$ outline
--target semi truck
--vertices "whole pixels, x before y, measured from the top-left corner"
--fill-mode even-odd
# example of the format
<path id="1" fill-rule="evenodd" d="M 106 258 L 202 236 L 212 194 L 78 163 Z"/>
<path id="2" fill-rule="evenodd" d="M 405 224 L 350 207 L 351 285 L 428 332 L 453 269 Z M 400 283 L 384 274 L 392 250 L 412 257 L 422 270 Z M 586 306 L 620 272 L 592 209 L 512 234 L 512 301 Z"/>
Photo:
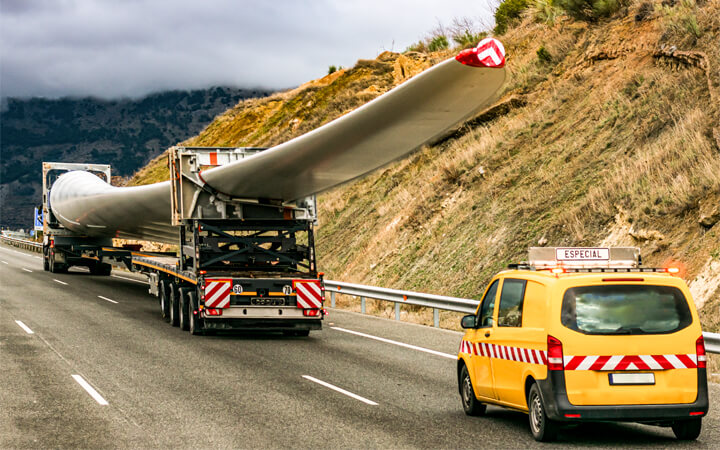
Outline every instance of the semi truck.
<path id="1" fill-rule="evenodd" d="M 170 169 L 170 218 L 178 239 L 168 252 L 144 252 L 139 244 L 113 245 L 113 238 L 101 236 L 82 235 L 66 228 L 53 211 L 50 194 L 55 180 L 69 171 L 91 172 L 106 182 L 110 181 L 111 171 L 108 165 L 43 162 L 43 258 L 45 270 L 55 273 L 67 272 L 71 266 L 86 266 L 93 275 L 108 276 L 114 266 L 147 276 L 150 294 L 158 298 L 159 314 L 169 323 L 195 335 L 224 330 L 249 330 L 280 331 L 288 335 L 307 336 L 311 330 L 320 330 L 325 313 L 322 273 L 317 272 L 314 235 L 317 218 L 316 199 L 314 195 L 297 200 L 292 204 L 263 199 L 237 198 L 214 189 L 202 180 L 202 171 L 255 155 L 265 148 L 172 147 L 168 153 L 168 165 Z"/>

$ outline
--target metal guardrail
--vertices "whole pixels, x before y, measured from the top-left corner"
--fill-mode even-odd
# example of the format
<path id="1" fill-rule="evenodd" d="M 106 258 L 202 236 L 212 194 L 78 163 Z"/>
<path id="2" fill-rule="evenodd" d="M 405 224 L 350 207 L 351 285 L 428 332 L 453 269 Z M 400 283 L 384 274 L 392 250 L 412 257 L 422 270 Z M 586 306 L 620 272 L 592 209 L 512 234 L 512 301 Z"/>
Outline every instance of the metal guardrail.
<path id="1" fill-rule="evenodd" d="M 19 248 L 22 248 L 37 252 L 42 252 L 42 243 L 21 239 L 11 237 L 3 235 L 0 238 L 4 242 Z"/>
<path id="2" fill-rule="evenodd" d="M 341 282 L 329 280 L 324 280 L 325 288 L 331 295 L 331 307 L 335 308 L 335 299 L 336 293 L 357 296 L 361 298 L 361 313 L 366 313 L 366 299 L 369 298 L 395 302 L 395 319 L 400 320 L 400 304 L 407 304 L 433 308 L 434 326 L 439 328 L 439 310 L 455 311 L 470 314 L 475 313 L 479 301 L 470 299 L 458 298 L 400 290 L 389 289 L 378 287 Z M 705 342 L 706 352 L 720 354 L 720 333 L 712 333 L 704 332 L 703 337 Z"/>
<path id="3" fill-rule="evenodd" d="M 329 280 L 324 281 L 325 288 L 331 295 L 331 306 L 335 308 L 335 297 L 336 293 L 359 296 L 361 300 L 361 312 L 366 313 L 366 298 L 376 299 L 395 302 L 395 319 L 400 320 L 400 305 L 406 304 L 432 308 L 434 326 L 439 328 L 439 310 L 453 311 L 469 314 L 474 313 L 479 302 L 477 300 L 458 298 L 408 291 L 391 289 Z"/>

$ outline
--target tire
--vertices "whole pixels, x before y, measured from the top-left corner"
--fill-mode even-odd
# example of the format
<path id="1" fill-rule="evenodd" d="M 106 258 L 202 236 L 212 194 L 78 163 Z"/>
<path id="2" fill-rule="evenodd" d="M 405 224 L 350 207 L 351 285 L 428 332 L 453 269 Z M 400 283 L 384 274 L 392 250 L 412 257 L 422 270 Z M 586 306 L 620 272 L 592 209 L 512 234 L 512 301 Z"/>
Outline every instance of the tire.
<path id="1" fill-rule="evenodd" d="M 287 330 L 283 331 L 283 336 L 294 336 L 305 337 L 309 336 L 310 330 Z"/>
<path id="2" fill-rule="evenodd" d="M 702 418 L 696 418 L 694 419 L 682 420 L 674 422 L 672 425 L 673 432 L 678 440 L 693 440 L 697 439 L 700 434 L 702 426 Z"/>
<path id="3" fill-rule="evenodd" d="M 467 367 L 463 364 L 459 379 L 460 387 L 460 393 L 463 409 L 466 415 L 473 416 L 480 416 L 485 415 L 487 407 L 486 405 L 479 402 L 475 396 L 474 391 Z"/>
<path id="4" fill-rule="evenodd" d="M 168 283 L 169 293 L 169 314 L 170 324 L 175 327 L 179 326 L 179 290 L 176 285 L 172 282 Z"/>
<path id="5" fill-rule="evenodd" d="M 48 252 L 43 252 L 43 267 L 44 271 L 48 271 L 50 270 L 49 263 L 49 259 L 47 253 Z"/>
<path id="6" fill-rule="evenodd" d="M 189 292 L 185 289 L 179 289 L 179 326 L 181 330 L 185 331 L 189 331 L 189 305 L 188 298 Z"/>
<path id="7" fill-rule="evenodd" d="M 198 335 L 203 334 L 203 324 L 202 319 L 200 319 L 199 313 L 197 305 L 197 296 L 194 290 L 187 293 L 188 305 L 188 330 L 191 335 Z M 197 314 L 195 313 L 197 310 Z"/>
<path id="8" fill-rule="evenodd" d="M 69 267 L 65 264 L 55 262 L 55 260 L 54 255 L 50 255 L 49 260 L 49 271 L 52 273 L 67 273 Z"/>
<path id="9" fill-rule="evenodd" d="M 555 440 L 557 436 L 558 424 L 547 417 L 546 410 L 537 384 L 533 384 L 528 395 L 529 421 L 530 430 L 535 440 L 542 442 L 547 442 Z"/>
<path id="10" fill-rule="evenodd" d="M 170 320 L 170 314 L 169 289 L 168 282 L 161 280 L 159 283 L 159 300 L 162 318 L 167 322 L 171 321 Z"/>

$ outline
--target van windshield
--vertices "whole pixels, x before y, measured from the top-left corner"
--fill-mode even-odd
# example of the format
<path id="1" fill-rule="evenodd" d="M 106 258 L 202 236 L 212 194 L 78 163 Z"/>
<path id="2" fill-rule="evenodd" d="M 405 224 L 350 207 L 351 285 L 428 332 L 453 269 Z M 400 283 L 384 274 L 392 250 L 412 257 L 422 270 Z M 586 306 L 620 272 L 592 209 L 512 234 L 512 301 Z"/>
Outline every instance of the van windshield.
<path id="1" fill-rule="evenodd" d="M 605 286 L 584 286 L 567 289 L 563 299 L 561 323 L 568 328 L 587 334 L 662 334 L 674 332 L 684 328 L 691 324 L 692 318 L 686 299 L 680 290 L 674 287 L 642 285 L 609 285 Z"/>

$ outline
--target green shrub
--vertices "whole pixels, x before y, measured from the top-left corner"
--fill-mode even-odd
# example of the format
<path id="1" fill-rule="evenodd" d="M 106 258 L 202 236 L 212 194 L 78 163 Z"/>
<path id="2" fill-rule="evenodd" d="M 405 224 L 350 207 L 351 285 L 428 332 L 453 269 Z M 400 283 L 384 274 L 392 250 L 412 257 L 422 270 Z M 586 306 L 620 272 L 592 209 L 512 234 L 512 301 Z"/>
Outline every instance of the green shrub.
<path id="1" fill-rule="evenodd" d="M 577 19 L 591 21 L 595 21 L 602 17 L 608 17 L 617 11 L 622 7 L 627 5 L 628 0 L 558 0 L 558 5 L 564 9 L 571 16 Z"/>
<path id="2" fill-rule="evenodd" d="M 487 32 L 473 33 L 468 30 L 464 30 L 464 32 L 457 34 L 452 35 L 452 40 L 461 47 L 465 48 L 474 46 L 481 40 L 487 37 Z"/>
<path id="3" fill-rule="evenodd" d="M 530 11 L 537 22 L 552 26 L 554 25 L 557 18 L 564 14 L 564 10 L 558 7 L 555 0 L 535 0 L 530 7 Z"/>
<path id="4" fill-rule="evenodd" d="M 536 54 L 539 60 L 544 63 L 548 63 L 552 61 L 552 56 L 547 49 L 546 50 L 544 46 L 541 46 L 536 52 Z"/>
<path id="5" fill-rule="evenodd" d="M 411 52 L 419 52 L 426 53 L 427 51 L 427 46 L 425 42 L 421 40 L 416 43 L 411 45 L 406 49 L 404 53 Z"/>
<path id="6" fill-rule="evenodd" d="M 528 7 L 528 0 L 503 0 L 495 12 L 495 23 L 494 34 L 501 35 L 507 31 L 509 24 L 520 17 L 522 12 Z"/>
<path id="7" fill-rule="evenodd" d="M 328 75 L 333 73 L 337 71 L 338 70 L 336 66 L 334 65 L 330 65 L 328 69 Z"/>
<path id="8" fill-rule="evenodd" d="M 428 50 L 431 52 L 447 49 L 449 46 L 449 41 L 445 35 L 437 35 L 431 39 L 428 45 Z"/>

